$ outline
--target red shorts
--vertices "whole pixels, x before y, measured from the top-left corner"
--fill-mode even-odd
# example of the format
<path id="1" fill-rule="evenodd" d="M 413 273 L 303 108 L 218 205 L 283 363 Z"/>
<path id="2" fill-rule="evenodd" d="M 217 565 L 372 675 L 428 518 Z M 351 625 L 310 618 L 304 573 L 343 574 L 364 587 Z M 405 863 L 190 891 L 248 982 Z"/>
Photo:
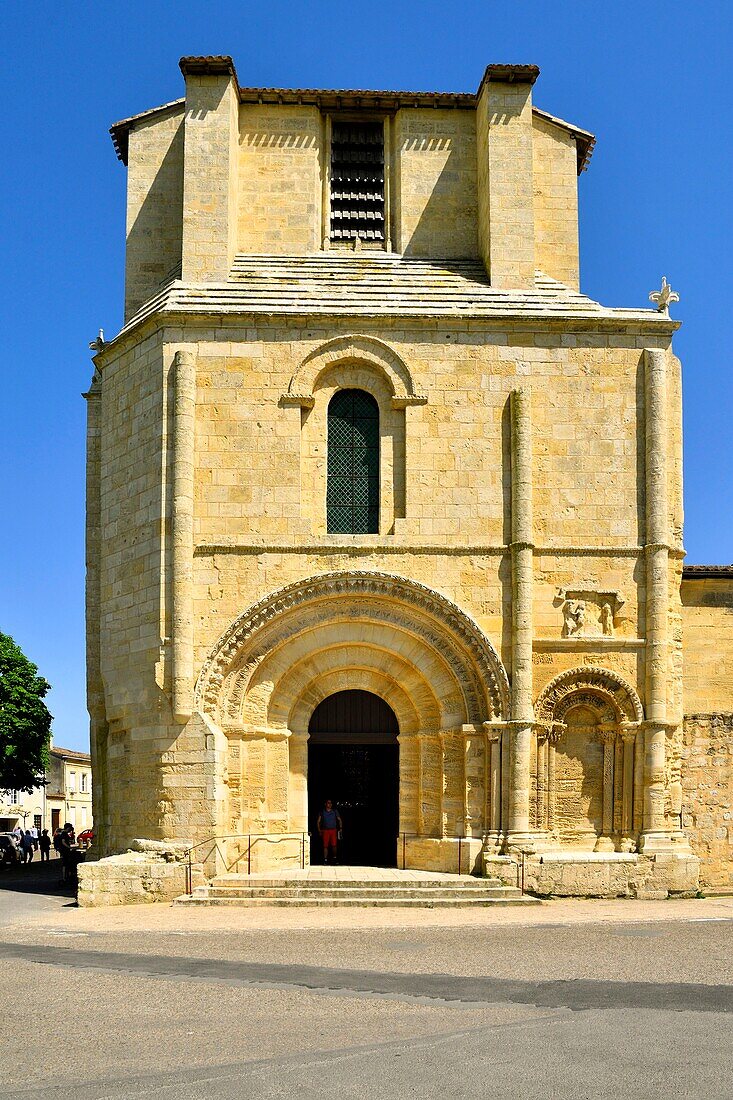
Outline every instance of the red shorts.
<path id="1" fill-rule="evenodd" d="M 333 847 L 337 847 L 337 829 L 323 829 L 321 834 L 324 848 Z"/>

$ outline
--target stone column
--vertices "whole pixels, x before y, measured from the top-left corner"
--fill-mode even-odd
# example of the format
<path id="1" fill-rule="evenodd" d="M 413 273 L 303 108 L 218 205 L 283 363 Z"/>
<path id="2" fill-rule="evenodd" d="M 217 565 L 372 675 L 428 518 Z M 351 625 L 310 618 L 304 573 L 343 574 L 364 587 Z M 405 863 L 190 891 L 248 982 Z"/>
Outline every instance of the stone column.
<path id="1" fill-rule="evenodd" d="M 668 455 L 667 374 L 667 352 L 656 349 L 646 349 L 644 353 L 645 381 L 646 533 L 646 644 L 645 655 L 646 677 L 646 720 L 644 735 L 644 822 L 640 850 L 646 851 L 669 847 L 664 808 L 665 796 L 665 744 L 667 717 L 669 580 L 668 575 L 670 537 L 667 474 Z"/>
<path id="2" fill-rule="evenodd" d="M 101 627 L 101 554 L 102 550 L 101 527 L 101 376 L 96 368 L 88 393 L 83 394 L 87 404 L 86 526 L 86 585 L 85 596 L 87 663 L 87 707 L 90 718 L 90 749 L 93 774 L 92 795 L 96 851 L 102 855 L 107 855 L 109 820 L 108 807 L 107 748 L 108 728 L 101 665 L 100 631 Z"/>
<path id="3" fill-rule="evenodd" d="M 601 736 L 604 748 L 603 755 L 602 825 L 602 834 L 598 839 L 595 846 L 595 851 L 614 851 L 615 847 L 612 839 L 613 827 L 614 787 L 614 763 L 616 730 L 612 728 L 601 728 Z"/>
<path id="4" fill-rule="evenodd" d="M 190 351 L 177 351 L 171 368 L 173 396 L 172 440 L 171 605 L 172 706 L 175 719 L 183 723 L 191 716 L 193 703 L 193 540 L 195 444 L 196 366 L 194 353 Z"/>
<path id="5" fill-rule="evenodd" d="M 548 742 L 546 737 L 538 737 L 537 744 L 537 805 L 536 824 L 537 830 L 546 830 L 547 808 L 547 758 Z"/>
<path id="6" fill-rule="evenodd" d="M 502 820 L 501 757 L 502 728 L 494 726 L 488 722 L 484 724 L 487 739 L 486 826 L 489 845 L 495 849 L 499 846 L 501 838 Z"/>
<path id="7" fill-rule="evenodd" d="M 404 832 L 411 836 L 418 832 L 419 800 L 420 746 L 418 739 L 413 735 L 399 735 L 399 818 L 398 829 L 400 833 Z"/>
<path id="8" fill-rule="evenodd" d="M 518 389 L 511 393 L 511 486 L 512 530 L 511 558 L 512 566 L 512 641 L 511 744 L 509 775 L 508 842 L 509 847 L 523 847 L 529 842 L 530 764 L 533 721 L 532 686 L 533 596 L 533 536 L 531 400 L 529 390 Z"/>
<path id="9" fill-rule="evenodd" d="M 463 725 L 464 745 L 464 824 L 463 835 L 467 837 L 481 837 L 485 831 L 485 817 L 484 813 L 485 803 L 485 735 L 481 726 Z"/>
<path id="10" fill-rule="evenodd" d="M 308 732 L 298 732 L 297 736 L 294 732 L 288 740 L 288 753 L 289 757 L 288 768 L 289 776 L 288 781 L 289 785 L 288 802 L 290 828 L 295 832 L 308 832 L 308 802 L 307 779 L 308 745 Z"/>
<path id="11" fill-rule="evenodd" d="M 622 839 L 621 847 L 623 851 L 629 852 L 634 850 L 635 846 L 633 835 L 634 770 L 634 761 L 636 741 L 636 729 L 622 726 L 621 733 L 623 744 L 623 779 L 622 802 L 622 821 L 621 825 Z"/>
<path id="12" fill-rule="evenodd" d="M 550 740 L 548 747 L 547 778 L 547 828 L 550 833 L 554 830 L 556 817 L 556 788 L 555 784 L 556 764 L 556 745 L 554 740 Z"/>

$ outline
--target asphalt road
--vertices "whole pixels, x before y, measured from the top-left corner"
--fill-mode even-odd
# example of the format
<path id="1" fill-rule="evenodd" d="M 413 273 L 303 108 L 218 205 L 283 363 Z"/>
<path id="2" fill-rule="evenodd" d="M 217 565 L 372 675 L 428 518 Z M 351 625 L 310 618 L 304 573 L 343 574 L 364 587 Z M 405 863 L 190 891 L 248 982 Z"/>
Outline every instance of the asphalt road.
<path id="1" fill-rule="evenodd" d="M 168 1097 L 195 1100 L 241 1097 L 401 1097 L 594 1098 L 730 1098 L 733 1094 L 733 924 L 729 916 L 708 919 L 705 903 L 650 910 L 638 902 L 638 916 L 595 920 L 592 905 L 570 921 L 568 903 L 505 919 L 493 914 L 436 918 L 393 913 L 383 921 L 354 912 L 336 917 L 273 913 L 271 926 L 260 910 L 255 921 L 202 909 L 182 915 L 160 907 L 138 907 L 105 915 L 72 909 L 51 868 L 32 888 L 31 877 L 0 880 L 0 1009 L 5 1025 L 0 1050 L 0 1096 L 97 1098 Z"/>

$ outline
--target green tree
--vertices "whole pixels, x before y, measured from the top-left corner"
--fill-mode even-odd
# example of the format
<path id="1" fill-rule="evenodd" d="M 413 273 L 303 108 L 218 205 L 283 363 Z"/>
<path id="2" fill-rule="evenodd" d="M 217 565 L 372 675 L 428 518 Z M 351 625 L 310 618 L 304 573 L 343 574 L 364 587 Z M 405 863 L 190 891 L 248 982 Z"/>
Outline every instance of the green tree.
<path id="1" fill-rule="evenodd" d="M 0 789 L 13 789 L 29 791 L 41 783 L 48 764 L 48 753 L 52 717 L 43 700 L 50 687 L 49 683 L 39 675 L 37 667 L 27 659 L 20 648 L 10 636 L 0 633 Z"/>

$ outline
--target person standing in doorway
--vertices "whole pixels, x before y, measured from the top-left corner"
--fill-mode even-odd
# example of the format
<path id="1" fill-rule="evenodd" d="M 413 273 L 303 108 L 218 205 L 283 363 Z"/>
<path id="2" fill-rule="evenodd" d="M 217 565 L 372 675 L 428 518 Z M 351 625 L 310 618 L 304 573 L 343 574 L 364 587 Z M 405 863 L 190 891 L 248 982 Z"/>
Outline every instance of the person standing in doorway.
<path id="1" fill-rule="evenodd" d="M 317 823 L 318 830 L 322 840 L 324 856 L 323 861 L 325 866 L 329 861 L 329 849 L 332 854 L 331 863 L 337 864 L 338 842 L 341 836 L 343 826 L 341 818 L 338 812 L 334 807 L 331 800 L 326 800 L 323 808 L 319 815 Z"/>

